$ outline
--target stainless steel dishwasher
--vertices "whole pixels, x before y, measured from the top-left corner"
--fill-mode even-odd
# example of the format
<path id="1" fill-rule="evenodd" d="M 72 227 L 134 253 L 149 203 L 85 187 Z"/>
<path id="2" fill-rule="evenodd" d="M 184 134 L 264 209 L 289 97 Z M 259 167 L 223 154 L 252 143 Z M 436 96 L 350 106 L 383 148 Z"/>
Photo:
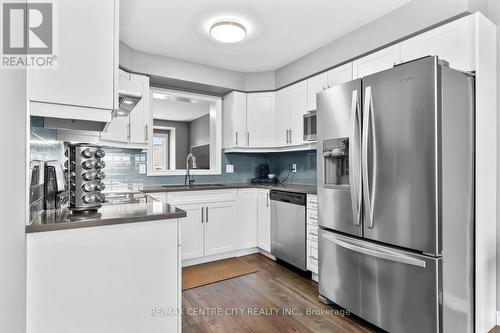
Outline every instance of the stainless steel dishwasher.
<path id="1" fill-rule="evenodd" d="M 270 190 L 271 210 L 271 253 L 276 257 L 302 270 L 306 270 L 306 194 L 286 192 L 284 191 Z"/>

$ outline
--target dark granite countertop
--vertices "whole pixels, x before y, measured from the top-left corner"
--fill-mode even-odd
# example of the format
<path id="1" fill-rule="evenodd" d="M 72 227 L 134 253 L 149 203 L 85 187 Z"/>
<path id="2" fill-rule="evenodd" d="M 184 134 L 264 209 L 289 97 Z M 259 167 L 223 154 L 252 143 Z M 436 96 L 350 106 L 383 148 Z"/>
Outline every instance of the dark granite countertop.
<path id="1" fill-rule="evenodd" d="M 196 191 L 209 190 L 233 189 L 250 188 L 260 188 L 274 190 L 278 190 L 296 193 L 313 194 L 317 194 L 317 187 L 314 185 L 283 184 L 261 184 L 239 183 L 223 183 L 219 184 L 194 184 L 193 186 L 189 187 L 183 185 L 145 186 L 141 191 L 145 193 L 164 192 Z"/>
<path id="2" fill-rule="evenodd" d="M 39 217 L 26 226 L 26 233 L 90 227 L 148 221 L 181 218 L 186 217 L 186 212 L 161 201 L 157 201 L 152 198 L 146 197 L 134 201 L 133 203 L 105 204 L 95 213 L 91 213 L 83 215 L 79 215 L 73 214 L 68 208 L 53 210 L 43 211 Z"/>

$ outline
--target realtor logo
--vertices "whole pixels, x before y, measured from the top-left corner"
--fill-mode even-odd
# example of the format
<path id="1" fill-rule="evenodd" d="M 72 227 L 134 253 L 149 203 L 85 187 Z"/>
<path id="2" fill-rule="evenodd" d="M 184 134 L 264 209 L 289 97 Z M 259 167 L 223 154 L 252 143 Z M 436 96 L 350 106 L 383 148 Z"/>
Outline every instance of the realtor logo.
<path id="1" fill-rule="evenodd" d="M 2 67 L 35 67 L 54 68 L 55 62 L 57 58 L 54 53 L 54 3 L 49 1 L 33 3 L 7 2 L 2 2 Z"/>

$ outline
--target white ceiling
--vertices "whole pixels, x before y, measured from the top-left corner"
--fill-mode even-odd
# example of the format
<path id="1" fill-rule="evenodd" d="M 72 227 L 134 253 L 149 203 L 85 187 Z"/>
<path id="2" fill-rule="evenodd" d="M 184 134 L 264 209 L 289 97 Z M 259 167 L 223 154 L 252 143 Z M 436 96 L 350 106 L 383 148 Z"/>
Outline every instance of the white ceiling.
<path id="1" fill-rule="evenodd" d="M 180 101 L 164 99 L 159 99 L 153 98 L 153 104 L 152 102 L 153 112 L 153 118 L 158 119 L 174 121 L 188 122 L 201 117 L 209 113 L 210 111 L 210 107 L 209 103 L 199 102 L 195 103 Z"/>
<path id="2" fill-rule="evenodd" d="M 328 43 L 382 16 L 411 0 L 217 0 L 120 0 L 120 39 L 126 44 L 134 49 L 242 72 L 254 72 L 275 70 Z M 237 19 L 248 27 L 248 36 L 245 41 L 235 44 L 225 44 L 213 41 L 208 34 L 208 28 L 214 21 L 225 18 Z"/>

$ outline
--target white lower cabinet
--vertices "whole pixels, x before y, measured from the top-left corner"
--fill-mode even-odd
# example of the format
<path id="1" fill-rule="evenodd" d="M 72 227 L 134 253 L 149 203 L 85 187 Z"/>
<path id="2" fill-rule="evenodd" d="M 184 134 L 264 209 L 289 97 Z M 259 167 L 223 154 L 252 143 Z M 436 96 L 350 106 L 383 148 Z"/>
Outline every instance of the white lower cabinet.
<path id="1" fill-rule="evenodd" d="M 184 205 L 177 205 L 178 208 L 187 212 L 187 216 L 181 220 L 182 253 L 182 258 L 183 260 L 196 258 L 204 256 L 204 230 L 205 226 L 202 219 L 202 212 L 204 208 L 203 204 L 188 204 Z"/>
<path id="2" fill-rule="evenodd" d="M 215 203 L 207 203 L 205 206 L 205 255 L 212 255 L 232 251 L 237 249 L 237 211 L 235 202 L 217 202 Z"/>
<path id="3" fill-rule="evenodd" d="M 201 191 L 173 192 L 160 195 L 154 193 L 148 195 L 186 211 L 187 215 L 180 223 L 182 242 L 182 259 L 186 260 L 200 258 L 237 250 L 238 246 L 237 227 L 238 220 L 237 201 L 237 190 L 216 190 L 212 191 Z"/>
<path id="4" fill-rule="evenodd" d="M 314 278 L 314 274 L 318 275 L 318 229 L 317 206 L 317 195 L 307 195 L 306 233 L 306 254 L 307 258 L 306 265 L 307 269 L 313 273 L 313 280 Z"/>
<path id="5" fill-rule="evenodd" d="M 240 189 L 238 192 L 238 250 L 257 247 L 258 219 L 258 189 Z"/>
<path id="6" fill-rule="evenodd" d="M 271 217 L 270 219 L 271 214 L 270 205 L 269 190 L 258 189 L 257 210 L 258 215 L 257 219 L 258 227 L 257 226 L 258 234 L 258 247 L 263 250 L 269 252 L 271 251 Z"/>

